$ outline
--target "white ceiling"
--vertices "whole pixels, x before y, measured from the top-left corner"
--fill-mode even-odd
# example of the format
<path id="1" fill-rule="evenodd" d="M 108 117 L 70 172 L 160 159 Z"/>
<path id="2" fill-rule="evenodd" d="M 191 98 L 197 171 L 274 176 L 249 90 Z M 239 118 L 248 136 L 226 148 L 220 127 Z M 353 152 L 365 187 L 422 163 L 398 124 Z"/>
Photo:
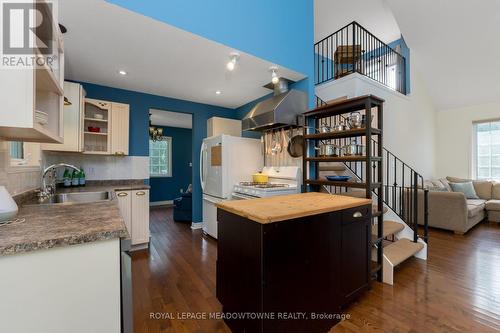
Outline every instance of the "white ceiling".
<path id="1" fill-rule="evenodd" d="M 231 108 L 240 106 L 267 94 L 271 91 L 261 86 L 270 82 L 269 67 L 275 64 L 242 52 L 236 69 L 232 72 L 227 71 L 225 67 L 230 52 L 234 49 L 111 4 L 101 0 L 64 0 L 59 2 L 59 10 L 60 22 L 67 27 L 68 31 L 64 36 L 65 50 L 65 75 L 67 79 L 94 83 L 109 86 Z M 294 81 L 304 79 L 304 75 L 279 67 L 279 75 Z M 125 76 L 119 75 L 117 70 L 124 70 L 129 73 Z M 214 93 L 218 90 L 222 91 L 221 96 Z"/>
<path id="2" fill-rule="evenodd" d="M 314 0 L 315 28 L 315 42 L 331 34 L 353 21 L 356 21 L 384 42 L 388 43 L 400 38 L 400 31 L 391 11 L 383 0 Z"/>
<path id="3" fill-rule="evenodd" d="M 152 125 L 174 127 L 192 129 L 192 116 L 191 114 L 176 112 L 166 111 L 162 110 L 150 109 L 151 116 L 150 117 Z"/>
<path id="4" fill-rule="evenodd" d="M 500 1 L 496 0 L 465 1 L 447 0 L 387 0 L 387 1 L 412 52 L 412 57 L 417 55 L 419 64 L 418 68 L 436 105 L 439 110 L 500 101 L 500 63 L 499 59 L 500 47 L 498 40 L 498 34 L 500 30 Z"/>

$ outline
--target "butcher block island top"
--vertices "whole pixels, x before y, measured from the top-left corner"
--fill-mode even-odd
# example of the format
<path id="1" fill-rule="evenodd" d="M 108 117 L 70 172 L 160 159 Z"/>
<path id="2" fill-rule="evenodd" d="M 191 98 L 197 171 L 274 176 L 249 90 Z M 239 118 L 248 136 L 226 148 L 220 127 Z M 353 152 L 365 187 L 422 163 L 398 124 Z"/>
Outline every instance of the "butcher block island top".
<path id="1" fill-rule="evenodd" d="M 278 196 L 267 198 L 260 198 L 249 200 L 235 200 L 222 202 L 216 205 L 217 207 L 224 210 L 262 224 L 284 221 L 292 219 L 337 211 L 371 204 L 372 200 L 368 199 L 314 192 Z"/>

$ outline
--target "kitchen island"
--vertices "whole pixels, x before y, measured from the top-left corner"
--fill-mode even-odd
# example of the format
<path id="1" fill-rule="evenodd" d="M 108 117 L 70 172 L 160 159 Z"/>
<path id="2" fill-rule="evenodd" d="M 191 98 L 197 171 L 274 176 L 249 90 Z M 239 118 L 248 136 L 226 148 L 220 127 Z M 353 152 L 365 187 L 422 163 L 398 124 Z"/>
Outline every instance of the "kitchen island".
<path id="1" fill-rule="evenodd" d="M 224 319 L 233 332 L 326 332 L 342 318 L 342 308 L 357 298 L 370 287 L 370 242 L 371 200 L 313 192 L 248 200 L 227 201 L 218 204 L 218 221 L 217 296 L 223 307 Z"/>

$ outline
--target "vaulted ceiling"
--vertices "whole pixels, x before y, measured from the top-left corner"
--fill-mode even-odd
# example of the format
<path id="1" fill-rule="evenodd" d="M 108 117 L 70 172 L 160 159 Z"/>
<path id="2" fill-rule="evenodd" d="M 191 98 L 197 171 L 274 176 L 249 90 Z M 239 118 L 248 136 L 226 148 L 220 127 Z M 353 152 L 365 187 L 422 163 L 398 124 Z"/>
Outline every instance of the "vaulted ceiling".
<path id="1" fill-rule="evenodd" d="M 494 0 L 482 0 L 478 1 L 466 0 L 386 0 L 412 53 L 412 57 L 416 58 L 417 68 L 426 84 L 438 110 L 454 108 L 500 101 L 500 86 L 499 82 L 500 74 L 500 44 L 497 39 L 500 31 L 500 1 Z"/>

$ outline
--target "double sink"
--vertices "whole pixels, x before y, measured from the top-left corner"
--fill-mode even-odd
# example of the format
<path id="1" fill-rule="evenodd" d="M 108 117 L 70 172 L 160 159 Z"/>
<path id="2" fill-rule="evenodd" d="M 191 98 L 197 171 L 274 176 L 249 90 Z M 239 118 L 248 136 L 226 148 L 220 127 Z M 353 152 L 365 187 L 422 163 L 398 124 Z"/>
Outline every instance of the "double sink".
<path id="1" fill-rule="evenodd" d="M 84 203 L 90 203 L 106 201 L 110 201 L 113 197 L 112 192 L 110 191 L 99 191 L 97 192 L 78 192 L 58 193 L 46 198 L 41 200 L 36 204 L 43 205 L 61 204 Z"/>

